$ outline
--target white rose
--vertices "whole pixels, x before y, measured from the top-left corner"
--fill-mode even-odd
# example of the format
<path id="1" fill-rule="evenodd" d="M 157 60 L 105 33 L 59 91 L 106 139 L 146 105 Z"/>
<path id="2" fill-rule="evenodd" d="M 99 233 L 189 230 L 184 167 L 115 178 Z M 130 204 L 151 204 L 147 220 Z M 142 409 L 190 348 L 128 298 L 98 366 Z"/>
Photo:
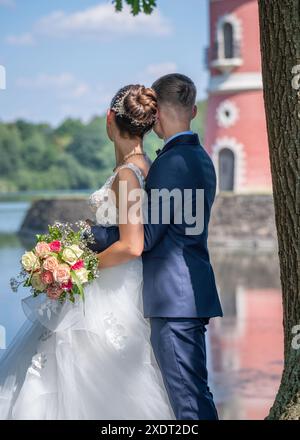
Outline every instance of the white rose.
<path id="1" fill-rule="evenodd" d="M 78 245 L 72 245 L 68 247 L 67 247 L 63 250 L 62 257 L 63 260 L 69 264 L 72 265 L 77 262 L 77 261 L 81 256 L 83 253 L 83 252 L 79 247 Z"/>
<path id="2" fill-rule="evenodd" d="M 46 287 L 46 286 L 43 282 L 41 278 L 41 276 L 40 272 L 37 272 L 33 274 L 31 278 L 31 283 L 33 288 L 38 291 L 41 292 L 45 291 Z"/>
<path id="3" fill-rule="evenodd" d="M 40 263 L 38 258 L 31 250 L 30 252 L 26 252 L 22 257 L 21 259 L 22 265 L 26 271 L 30 272 L 31 271 L 40 268 Z"/>
<path id="4" fill-rule="evenodd" d="M 75 272 L 77 277 L 82 284 L 84 284 L 88 282 L 88 277 L 89 271 L 87 269 L 83 268 L 76 270 L 76 272 Z"/>

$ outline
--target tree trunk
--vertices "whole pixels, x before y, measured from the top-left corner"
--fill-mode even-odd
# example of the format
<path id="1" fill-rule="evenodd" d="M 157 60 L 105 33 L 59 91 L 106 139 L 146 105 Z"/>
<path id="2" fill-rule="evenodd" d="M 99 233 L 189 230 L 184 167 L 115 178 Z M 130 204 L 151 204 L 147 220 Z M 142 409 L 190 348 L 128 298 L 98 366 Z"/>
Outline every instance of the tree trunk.
<path id="1" fill-rule="evenodd" d="M 284 368 L 280 387 L 268 419 L 300 419 L 300 351 L 292 342 L 295 337 L 295 326 L 300 325 L 300 187 L 300 0 L 258 0 L 259 6 L 262 60 L 265 106 L 266 110 L 275 207 L 276 221 L 278 236 L 280 267 L 283 298 L 284 352 Z"/>

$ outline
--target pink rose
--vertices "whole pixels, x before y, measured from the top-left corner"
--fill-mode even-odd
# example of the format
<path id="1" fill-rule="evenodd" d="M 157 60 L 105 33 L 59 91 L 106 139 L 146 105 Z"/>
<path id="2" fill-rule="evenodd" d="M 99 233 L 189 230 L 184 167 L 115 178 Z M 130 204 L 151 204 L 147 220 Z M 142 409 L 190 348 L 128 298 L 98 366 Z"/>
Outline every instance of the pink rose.
<path id="1" fill-rule="evenodd" d="M 50 251 L 50 247 L 48 243 L 44 242 L 39 242 L 35 247 L 35 252 L 38 257 L 43 258 L 49 255 Z"/>
<path id="2" fill-rule="evenodd" d="M 72 280 L 70 278 L 67 283 L 63 283 L 61 287 L 63 288 L 61 289 L 67 290 L 71 290 L 73 286 Z"/>
<path id="3" fill-rule="evenodd" d="M 73 270 L 77 270 L 80 269 L 84 267 L 84 261 L 82 260 L 78 260 L 75 264 L 71 266 L 72 271 Z"/>
<path id="4" fill-rule="evenodd" d="M 59 263 L 56 257 L 52 256 L 50 256 L 46 258 L 46 259 L 43 263 L 43 268 L 47 271 L 55 272 L 53 271 L 58 267 Z"/>
<path id="5" fill-rule="evenodd" d="M 51 273 L 48 269 L 48 271 L 46 271 L 42 273 L 41 278 L 43 283 L 49 285 L 47 284 L 52 284 L 54 280 L 52 272 Z"/>
<path id="6" fill-rule="evenodd" d="M 49 246 L 50 246 L 51 251 L 54 252 L 59 252 L 61 248 L 61 242 L 58 240 L 54 240 L 56 241 L 52 241 Z"/>
<path id="7" fill-rule="evenodd" d="M 53 273 L 55 281 L 59 283 L 67 283 L 70 277 L 70 267 L 66 264 L 59 264 L 55 269 Z"/>
<path id="8" fill-rule="evenodd" d="M 59 299 L 59 298 L 63 292 L 63 290 L 58 286 L 49 286 L 46 291 L 47 295 L 49 298 L 54 300 Z"/>

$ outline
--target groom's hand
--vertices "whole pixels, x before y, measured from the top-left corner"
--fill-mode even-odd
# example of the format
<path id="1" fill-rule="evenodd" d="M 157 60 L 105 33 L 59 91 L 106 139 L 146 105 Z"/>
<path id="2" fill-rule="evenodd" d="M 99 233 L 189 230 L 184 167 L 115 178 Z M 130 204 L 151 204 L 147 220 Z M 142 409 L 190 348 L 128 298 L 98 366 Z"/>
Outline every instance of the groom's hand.
<path id="1" fill-rule="evenodd" d="M 91 219 L 86 219 L 85 221 L 88 225 L 89 226 L 91 227 L 95 225 L 95 221 L 94 223 Z"/>
<path id="2" fill-rule="evenodd" d="M 91 227 L 91 232 L 94 237 L 95 243 L 89 245 L 89 248 L 95 252 L 102 252 L 114 243 L 119 240 L 119 228 L 116 226 L 107 227 L 99 225 L 94 225 L 92 226 Z"/>

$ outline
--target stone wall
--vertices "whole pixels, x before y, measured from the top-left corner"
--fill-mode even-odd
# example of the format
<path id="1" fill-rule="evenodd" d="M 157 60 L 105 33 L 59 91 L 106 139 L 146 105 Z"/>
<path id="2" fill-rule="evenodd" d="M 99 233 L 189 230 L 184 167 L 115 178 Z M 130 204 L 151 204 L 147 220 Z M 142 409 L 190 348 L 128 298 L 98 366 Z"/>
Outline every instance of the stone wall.
<path id="1" fill-rule="evenodd" d="M 239 249 L 243 250 L 256 249 L 272 249 L 276 248 L 276 231 L 274 217 L 274 212 L 273 199 L 271 195 L 230 195 L 222 194 L 217 197 L 213 208 L 210 226 L 210 246 L 218 248 Z M 27 214 L 20 231 L 21 236 L 33 237 L 37 233 L 46 232 L 48 224 L 52 224 L 56 221 L 67 222 L 73 222 L 77 220 L 89 218 L 95 219 L 87 203 L 87 199 L 61 199 L 59 200 L 38 200 L 33 203 Z"/>
<path id="2" fill-rule="evenodd" d="M 52 225 L 55 221 L 66 222 L 73 222 L 89 218 L 94 220 L 94 215 L 90 209 L 86 199 L 82 198 L 67 199 L 58 199 L 38 200 L 33 202 L 24 220 L 18 235 L 31 237 L 37 234 L 46 232 L 48 225 Z"/>
<path id="3" fill-rule="evenodd" d="M 217 247 L 255 249 L 273 249 L 277 247 L 277 238 L 275 222 L 274 207 L 272 195 L 255 194 L 235 195 L 223 194 L 218 196 L 213 207 L 210 228 L 210 245 Z"/>

